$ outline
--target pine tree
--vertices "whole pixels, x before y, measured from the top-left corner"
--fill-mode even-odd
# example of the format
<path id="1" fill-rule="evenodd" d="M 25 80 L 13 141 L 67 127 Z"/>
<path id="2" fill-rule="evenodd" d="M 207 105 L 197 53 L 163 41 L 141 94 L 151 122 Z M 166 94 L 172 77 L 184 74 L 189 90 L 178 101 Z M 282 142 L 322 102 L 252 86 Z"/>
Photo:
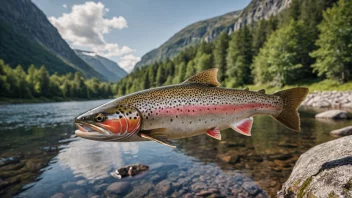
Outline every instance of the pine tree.
<path id="1" fill-rule="evenodd" d="M 338 4 L 327 10 L 323 13 L 324 19 L 320 25 L 318 26 L 321 33 L 316 43 L 320 48 L 310 54 L 312 57 L 316 58 L 316 63 L 313 65 L 314 71 L 318 72 L 319 76 L 326 74 L 327 78 L 335 79 L 342 83 L 346 82 L 350 78 L 350 74 L 352 71 L 352 7 L 352 1 L 346 0 L 339 0 Z"/>
<path id="2" fill-rule="evenodd" d="M 219 69 L 218 73 L 218 77 L 220 81 L 221 82 L 225 81 L 226 77 L 226 73 L 227 69 L 226 62 L 227 50 L 229 43 L 230 38 L 226 32 L 222 32 L 217 40 L 216 39 L 214 51 L 213 53 L 214 55 L 214 61 L 215 67 Z M 188 67 L 187 65 L 187 69 L 188 71 Z"/>
<path id="3" fill-rule="evenodd" d="M 227 63 L 228 69 L 227 73 L 228 77 L 228 81 L 231 82 L 229 86 L 232 87 L 240 86 L 251 83 L 251 79 L 250 66 L 252 63 L 253 54 L 252 47 L 252 35 L 247 25 L 243 27 L 243 28 L 233 34 L 230 41 L 229 46 L 227 57 Z"/>

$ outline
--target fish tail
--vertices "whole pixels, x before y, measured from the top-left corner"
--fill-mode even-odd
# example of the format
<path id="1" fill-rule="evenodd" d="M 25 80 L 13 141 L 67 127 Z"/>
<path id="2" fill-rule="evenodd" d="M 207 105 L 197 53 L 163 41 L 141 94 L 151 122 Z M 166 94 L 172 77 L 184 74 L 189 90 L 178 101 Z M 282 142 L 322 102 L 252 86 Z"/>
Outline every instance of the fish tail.
<path id="1" fill-rule="evenodd" d="M 274 95 L 280 96 L 283 101 L 283 108 L 282 112 L 278 115 L 273 117 L 277 120 L 282 124 L 287 127 L 291 129 L 296 131 L 300 131 L 300 119 L 299 114 L 297 110 L 302 101 L 305 99 L 308 93 L 309 89 L 307 88 L 302 87 L 298 87 L 277 92 L 272 95 Z"/>

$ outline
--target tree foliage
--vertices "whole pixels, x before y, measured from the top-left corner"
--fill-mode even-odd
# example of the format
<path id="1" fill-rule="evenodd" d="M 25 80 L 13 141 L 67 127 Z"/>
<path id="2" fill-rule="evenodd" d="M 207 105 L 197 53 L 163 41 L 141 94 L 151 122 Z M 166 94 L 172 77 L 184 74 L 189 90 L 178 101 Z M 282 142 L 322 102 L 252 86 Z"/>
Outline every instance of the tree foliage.
<path id="1" fill-rule="evenodd" d="M 316 62 L 317 63 L 313 64 L 314 71 L 318 72 L 318 75 L 325 75 L 329 78 L 338 80 L 342 83 L 346 82 L 350 78 L 350 74 L 352 71 L 352 1 L 344 0 L 340 0 L 335 6 L 329 9 L 324 12 L 324 19 L 318 27 L 321 33 L 316 43 L 319 48 L 310 54 L 312 57 L 316 58 Z"/>
<path id="2" fill-rule="evenodd" d="M 14 69 L 4 63 L 4 61 L 0 59 L 0 84 L 1 90 L 0 97 L 5 98 L 11 98 L 30 99 L 39 97 L 52 98 L 80 98 L 84 99 L 95 98 L 107 98 L 113 95 L 111 88 L 112 85 L 104 82 L 100 82 L 97 78 L 86 80 L 80 73 L 76 72 L 73 77 L 71 73 L 60 76 L 56 73 L 50 76 L 47 69 L 43 66 L 38 69 L 33 65 L 29 66 L 27 71 L 23 70 L 22 66 L 19 65 Z"/>
<path id="3" fill-rule="evenodd" d="M 289 24 L 282 27 L 273 33 L 255 58 L 253 65 L 253 73 L 257 83 L 269 83 L 273 85 L 281 86 L 295 82 L 303 77 L 305 68 L 309 68 L 309 65 L 304 65 L 305 59 L 309 58 L 309 52 L 304 49 L 306 49 L 305 45 L 307 37 L 305 34 L 303 22 L 291 20 Z"/>

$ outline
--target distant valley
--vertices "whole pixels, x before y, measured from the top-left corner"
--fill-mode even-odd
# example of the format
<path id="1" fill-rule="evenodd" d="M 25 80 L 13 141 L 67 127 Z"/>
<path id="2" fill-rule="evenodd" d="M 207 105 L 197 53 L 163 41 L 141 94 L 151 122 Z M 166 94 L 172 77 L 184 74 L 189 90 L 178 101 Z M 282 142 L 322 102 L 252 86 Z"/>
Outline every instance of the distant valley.
<path id="1" fill-rule="evenodd" d="M 80 50 L 76 49 L 75 52 L 78 56 L 94 69 L 104 76 L 107 80 L 111 82 L 115 82 L 127 75 L 127 72 L 120 67 L 117 63 L 108 59 L 98 55 L 93 52 Z"/>

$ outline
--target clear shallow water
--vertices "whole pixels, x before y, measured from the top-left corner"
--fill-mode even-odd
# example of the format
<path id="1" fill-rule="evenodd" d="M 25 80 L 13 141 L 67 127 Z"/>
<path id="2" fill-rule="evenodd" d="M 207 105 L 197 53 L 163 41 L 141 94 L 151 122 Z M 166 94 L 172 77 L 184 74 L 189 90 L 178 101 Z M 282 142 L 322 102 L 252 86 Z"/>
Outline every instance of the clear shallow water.
<path id="1" fill-rule="evenodd" d="M 301 112 L 302 122 L 302 133 L 297 133 L 286 129 L 270 117 L 255 117 L 252 133 L 252 137 L 247 137 L 230 130 L 222 131 L 222 142 L 204 135 L 174 141 L 178 149 L 174 149 L 152 142 L 112 143 L 91 141 L 74 137 L 73 132 L 75 128 L 72 123 L 75 116 L 108 101 L 99 101 L 50 103 L 42 104 L 27 104 L 0 106 L 0 113 L 2 117 L 0 121 L 0 158 L 15 157 L 17 161 L 0 167 L 0 195 L 9 196 L 16 193 L 18 197 L 49 197 L 53 195 L 67 197 L 88 197 L 96 195 L 100 197 L 117 197 L 121 196 L 134 197 L 166 197 L 194 196 L 198 193 L 214 196 L 275 197 L 276 191 L 280 189 L 281 185 L 288 177 L 299 155 L 314 146 L 332 139 L 328 134 L 331 130 L 352 124 L 351 120 L 339 122 L 323 120 L 315 120 L 312 116 L 314 112 L 305 110 Z M 121 166 L 138 163 L 150 166 L 150 171 L 136 177 L 120 179 L 113 178 L 110 173 Z"/>

